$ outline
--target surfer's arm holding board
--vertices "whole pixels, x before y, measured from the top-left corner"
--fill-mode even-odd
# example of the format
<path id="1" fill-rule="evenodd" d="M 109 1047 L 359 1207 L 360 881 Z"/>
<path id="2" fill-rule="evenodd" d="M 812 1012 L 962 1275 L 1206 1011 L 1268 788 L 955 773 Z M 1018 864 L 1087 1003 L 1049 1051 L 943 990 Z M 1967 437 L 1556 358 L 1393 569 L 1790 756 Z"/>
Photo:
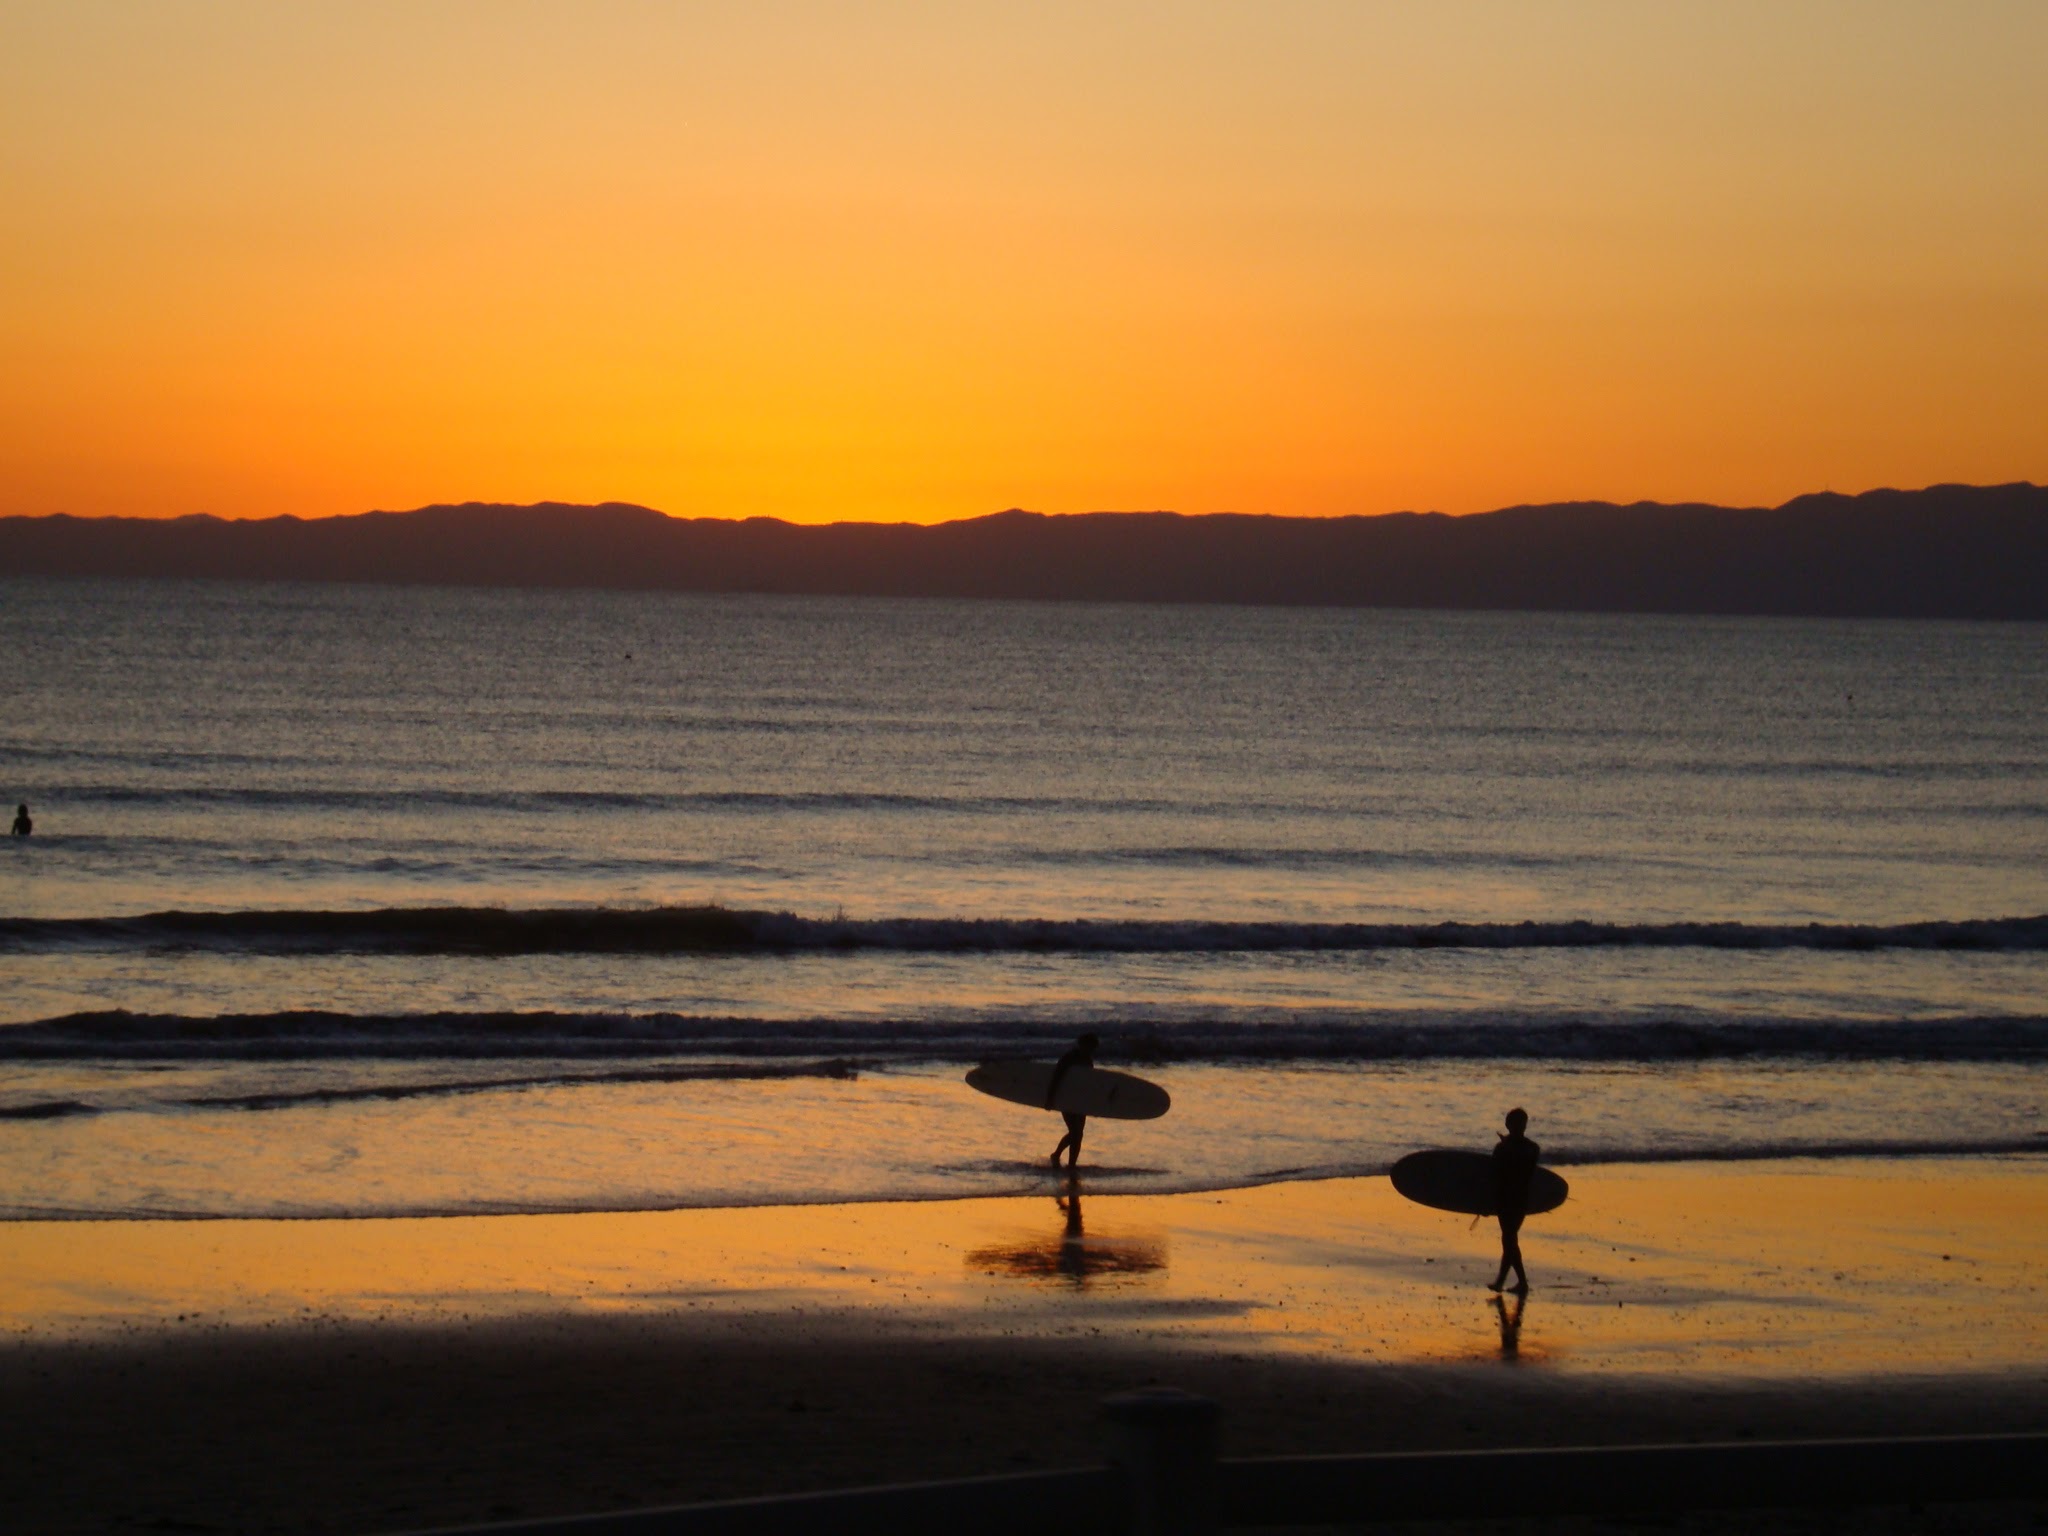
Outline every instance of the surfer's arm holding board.
<path id="1" fill-rule="evenodd" d="M 1073 1064 L 1071 1051 L 1057 1061 L 1050 1077 L 1043 1107 L 1049 1111 L 1054 1109 L 1057 1093 L 1063 1079 Z"/>
<path id="2" fill-rule="evenodd" d="M 1043 1107 L 1048 1110 L 1055 1109 L 1058 1091 L 1064 1078 L 1075 1067 L 1091 1068 L 1098 1039 L 1092 1033 L 1083 1036 L 1055 1062 L 1048 1085 Z"/>

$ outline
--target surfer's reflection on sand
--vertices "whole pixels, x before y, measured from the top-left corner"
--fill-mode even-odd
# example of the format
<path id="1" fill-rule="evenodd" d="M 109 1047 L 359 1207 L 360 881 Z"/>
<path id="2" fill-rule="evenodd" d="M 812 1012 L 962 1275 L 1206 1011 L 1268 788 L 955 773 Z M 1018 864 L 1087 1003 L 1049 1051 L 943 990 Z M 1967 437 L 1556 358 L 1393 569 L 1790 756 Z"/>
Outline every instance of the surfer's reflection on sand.
<path id="1" fill-rule="evenodd" d="M 1038 1239 L 986 1246 L 967 1253 L 966 1264 L 989 1274 L 1027 1280 L 1064 1282 L 1080 1288 L 1097 1278 L 1139 1275 L 1163 1270 L 1166 1266 L 1164 1243 L 1150 1239 L 1089 1237 L 1084 1229 L 1080 1190 L 1072 1185 L 1054 1200 L 1063 1217 L 1062 1231 L 1055 1240 Z"/>
<path id="2" fill-rule="evenodd" d="M 1497 1293 L 1490 1297 L 1491 1305 L 1496 1313 L 1500 1332 L 1499 1354 L 1502 1361 L 1513 1362 L 1519 1360 L 1519 1337 L 1526 1301 L 1526 1295 L 1514 1295 L 1510 1300 Z"/>

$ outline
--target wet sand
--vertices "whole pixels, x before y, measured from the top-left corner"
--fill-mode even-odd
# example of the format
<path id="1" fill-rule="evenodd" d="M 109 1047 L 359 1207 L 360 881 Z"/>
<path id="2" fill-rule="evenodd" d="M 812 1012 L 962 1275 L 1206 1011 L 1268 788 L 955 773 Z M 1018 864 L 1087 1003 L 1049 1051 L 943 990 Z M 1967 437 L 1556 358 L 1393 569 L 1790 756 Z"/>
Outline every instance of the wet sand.
<path id="1" fill-rule="evenodd" d="M 1093 1463 L 1096 1402 L 1134 1384 L 1174 1383 L 1223 1402 L 1225 1454 L 2048 1428 L 2048 1161 L 2008 1159 L 1571 1169 L 1575 1197 L 1524 1237 L 1536 1290 L 1519 1312 L 1482 1290 L 1497 1255 L 1489 1225 L 1410 1207 L 1379 1179 L 1293 1184 L 1201 1196 L 1082 1196 L 1080 1214 L 1045 1197 L 920 1204 L 429 1221 L 37 1223 L 0 1227 L 0 1502 L 11 1529 L 383 1530 L 764 1492 Z"/>

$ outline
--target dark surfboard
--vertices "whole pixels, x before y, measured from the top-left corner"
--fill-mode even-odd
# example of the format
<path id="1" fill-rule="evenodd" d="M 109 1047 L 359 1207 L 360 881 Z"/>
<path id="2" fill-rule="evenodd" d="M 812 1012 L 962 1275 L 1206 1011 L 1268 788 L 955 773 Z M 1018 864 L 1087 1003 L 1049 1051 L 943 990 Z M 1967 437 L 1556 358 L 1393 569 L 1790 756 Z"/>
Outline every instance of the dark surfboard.
<path id="1" fill-rule="evenodd" d="M 1147 1119 L 1165 1115 L 1171 1103 L 1167 1090 L 1133 1075 L 1093 1066 L 1076 1066 L 1062 1078 L 1054 1109 L 1104 1118 Z M 1048 1062 L 1011 1061 L 986 1063 L 971 1070 L 965 1079 L 969 1086 L 997 1098 L 1041 1109 L 1056 1065 Z"/>
<path id="2" fill-rule="evenodd" d="M 1496 1214 L 1494 1164 L 1490 1154 L 1448 1149 L 1417 1151 L 1395 1162 L 1390 1174 L 1395 1189 L 1407 1199 L 1432 1208 L 1464 1214 L 1487 1216 Z M 1547 1168 L 1537 1167 L 1531 1174 L 1527 1214 L 1538 1214 L 1555 1209 L 1567 1200 L 1568 1182 Z"/>

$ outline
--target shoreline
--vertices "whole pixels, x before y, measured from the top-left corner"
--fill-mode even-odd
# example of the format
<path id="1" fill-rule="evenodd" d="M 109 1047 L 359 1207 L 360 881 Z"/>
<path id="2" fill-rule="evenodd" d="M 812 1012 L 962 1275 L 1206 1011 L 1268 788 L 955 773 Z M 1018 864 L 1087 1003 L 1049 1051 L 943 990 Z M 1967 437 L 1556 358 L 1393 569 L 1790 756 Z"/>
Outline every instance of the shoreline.
<path id="1" fill-rule="evenodd" d="M 1126 1327 L 1202 1314 L 1214 1339 L 1385 1360 L 1460 1359 L 1471 1341 L 1442 1311 L 1491 1274 L 1498 1251 L 1491 1222 L 1421 1208 L 1397 1197 L 1384 1175 L 1299 1179 L 1172 1193 L 1099 1192 L 1049 1175 L 1039 1193 L 641 1211 L 286 1218 L 108 1218 L 0 1222 L 8 1263 L 0 1278 L 0 1339 L 54 1341 L 206 1323 L 233 1329 L 315 1319 L 420 1324 L 466 1319 L 699 1309 L 739 1314 L 788 1303 L 956 1337 L 982 1318 L 1037 1332 L 1106 1312 Z M 2014 1153 L 1969 1156 L 1682 1161 L 1571 1166 L 1572 1197 L 1526 1229 L 1535 1302 L 1554 1308 L 1547 1349 L 1574 1369 L 1637 1370 L 1642 1351 L 1712 1374 L 1753 1369 L 1732 1316 L 1768 1320 L 1774 1369 L 1840 1370 L 1846 1344 L 1825 1323 L 1853 1315 L 1860 1361 L 2048 1360 L 2048 1324 L 2018 1313 L 1988 1346 L 1966 1322 L 1997 1296 L 2021 1301 L 2048 1266 L 2048 1251 L 2026 1237 L 2048 1230 L 2048 1157 Z"/>
<path id="2" fill-rule="evenodd" d="M 2048 1429 L 2048 1321 L 2037 1304 L 2048 1260 L 2048 1164 L 2020 1158 L 1618 1167 L 1574 1177 L 1573 1199 L 1523 1234 L 1535 1290 L 1520 1309 L 1482 1289 L 1497 1253 L 1491 1225 L 1407 1205 L 1382 1178 L 1300 1182 L 1197 1195 L 1089 1195 L 1078 1219 L 1048 1196 L 607 1216 L 4 1224 L 0 1306 L 0 1497 L 15 1529 L 390 1530 L 1094 1462 L 1099 1398 L 1137 1385 L 1173 1384 L 1220 1400 L 1226 1455 Z"/>
<path id="3" fill-rule="evenodd" d="M 566 1203 L 515 1207 L 392 1209 L 353 1211 L 72 1210 L 0 1205 L 0 1231 L 48 1225 L 297 1224 L 684 1216 L 693 1213 L 846 1209 L 893 1206 L 962 1205 L 978 1201 L 1033 1200 L 1056 1193 L 1056 1184 L 1036 1163 L 1019 1164 L 1042 1189 L 1011 1188 L 970 1193 L 933 1191 L 817 1197 L 735 1199 L 702 1204 L 581 1205 Z M 2038 1135 L 1979 1142 L 1947 1141 L 1866 1142 L 1810 1147 L 1794 1144 L 1725 1148 L 1708 1152 L 1680 1147 L 1609 1155 L 1596 1150 L 1543 1151 L 1542 1166 L 1572 1172 L 1691 1166 L 1734 1169 L 1757 1164 L 1865 1164 L 2033 1160 L 2048 1172 L 2048 1142 Z M 1392 1160 L 1167 1188 L 1120 1188 L 1130 1169 L 1108 1168 L 1097 1171 L 1091 1199 L 1154 1200 L 1232 1195 L 1276 1187 L 1387 1179 Z"/>

